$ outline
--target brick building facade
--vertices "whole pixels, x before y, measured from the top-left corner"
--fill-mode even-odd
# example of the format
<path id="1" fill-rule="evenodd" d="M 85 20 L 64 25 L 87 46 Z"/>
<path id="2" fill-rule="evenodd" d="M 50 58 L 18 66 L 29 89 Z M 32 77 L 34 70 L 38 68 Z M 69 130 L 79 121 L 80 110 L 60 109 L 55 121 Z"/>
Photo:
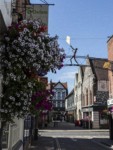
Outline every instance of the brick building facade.
<path id="1" fill-rule="evenodd" d="M 110 63 L 111 64 L 110 69 L 108 72 L 109 84 L 109 98 L 107 104 L 108 104 L 109 118 L 109 123 L 110 135 L 110 139 L 113 139 L 113 36 L 111 36 L 107 43 L 108 45 L 108 59 Z"/>

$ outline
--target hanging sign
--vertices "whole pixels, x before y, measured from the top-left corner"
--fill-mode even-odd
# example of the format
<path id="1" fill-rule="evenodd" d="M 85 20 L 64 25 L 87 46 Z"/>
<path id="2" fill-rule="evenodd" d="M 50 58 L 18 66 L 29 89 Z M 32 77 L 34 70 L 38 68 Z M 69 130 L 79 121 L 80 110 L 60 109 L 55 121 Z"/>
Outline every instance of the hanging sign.
<path id="1" fill-rule="evenodd" d="M 27 5 L 26 8 L 26 19 L 34 19 L 32 20 L 37 19 L 40 21 L 44 24 L 48 26 L 48 5 L 44 5 L 46 4 L 42 5 L 41 4 L 39 5 L 33 4 L 35 5 Z"/>

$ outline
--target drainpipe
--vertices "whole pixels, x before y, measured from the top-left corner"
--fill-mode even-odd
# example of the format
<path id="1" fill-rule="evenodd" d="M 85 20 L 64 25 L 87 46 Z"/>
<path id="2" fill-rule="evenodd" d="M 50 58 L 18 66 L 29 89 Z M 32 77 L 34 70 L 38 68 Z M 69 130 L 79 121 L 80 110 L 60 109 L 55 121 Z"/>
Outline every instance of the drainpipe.
<path id="1" fill-rule="evenodd" d="M 8 140 L 9 138 L 8 145 L 8 150 L 12 150 L 12 133 L 13 129 L 12 131 L 13 125 L 11 123 L 9 126 L 9 135 Z"/>

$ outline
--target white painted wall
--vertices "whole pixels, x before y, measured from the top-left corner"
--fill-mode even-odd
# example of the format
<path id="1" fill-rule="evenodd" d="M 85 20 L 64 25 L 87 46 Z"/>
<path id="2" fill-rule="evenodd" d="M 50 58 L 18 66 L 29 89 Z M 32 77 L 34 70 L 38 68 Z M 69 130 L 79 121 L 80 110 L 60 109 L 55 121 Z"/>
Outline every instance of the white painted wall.
<path id="1" fill-rule="evenodd" d="M 70 95 L 67 99 L 67 109 L 70 109 L 75 107 L 74 100 L 74 95 Z"/>
<path id="2" fill-rule="evenodd" d="M 24 128 L 24 120 L 23 119 L 19 119 L 15 118 L 14 120 L 14 124 L 10 124 L 9 127 L 9 136 L 8 145 L 8 149 L 12 149 L 13 146 L 20 140 L 24 141 L 23 140 L 23 136 Z M 23 144 L 20 149 L 21 150 L 23 150 Z"/>
<path id="3" fill-rule="evenodd" d="M 11 0 L 0 0 L 0 9 L 2 13 L 6 26 L 10 26 L 12 21 L 11 8 Z"/>
<path id="4" fill-rule="evenodd" d="M 81 107 L 82 95 L 82 75 L 81 68 L 79 68 L 78 73 L 78 77 L 75 79 L 77 80 L 76 83 L 76 87 L 75 94 L 77 95 L 76 104 L 76 116 L 77 118 L 75 119 L 79 120 L 83 118 L 82 117 L 81 115 L 80 117 Z M 82 115 L 82 112 L 81 114 Z"/>

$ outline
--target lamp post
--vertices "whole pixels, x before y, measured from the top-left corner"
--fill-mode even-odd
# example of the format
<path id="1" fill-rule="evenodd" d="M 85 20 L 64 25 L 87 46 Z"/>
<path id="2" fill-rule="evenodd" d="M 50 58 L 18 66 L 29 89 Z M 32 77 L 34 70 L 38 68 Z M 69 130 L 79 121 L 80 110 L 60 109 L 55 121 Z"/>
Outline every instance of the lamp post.
<path id="1" fill-rule="evenodd" d="M 53 107 L 53 102 L 52 104 L 53 96 L 51 93 L 49 100 L 52 105 L 52 109 Z M 50 123 L 50 114 L 48 109 L 48 116 L 49 120 L 48 120 Z"/>
<path id="2" fill-rule="evenodd" d="M 37 140 L 38 138 L 38 120 L 36 115 L 34 118 L 34 123 L 35 123 L 34 127 L 35 125 L 34 134 L 34 140 Z"/>

